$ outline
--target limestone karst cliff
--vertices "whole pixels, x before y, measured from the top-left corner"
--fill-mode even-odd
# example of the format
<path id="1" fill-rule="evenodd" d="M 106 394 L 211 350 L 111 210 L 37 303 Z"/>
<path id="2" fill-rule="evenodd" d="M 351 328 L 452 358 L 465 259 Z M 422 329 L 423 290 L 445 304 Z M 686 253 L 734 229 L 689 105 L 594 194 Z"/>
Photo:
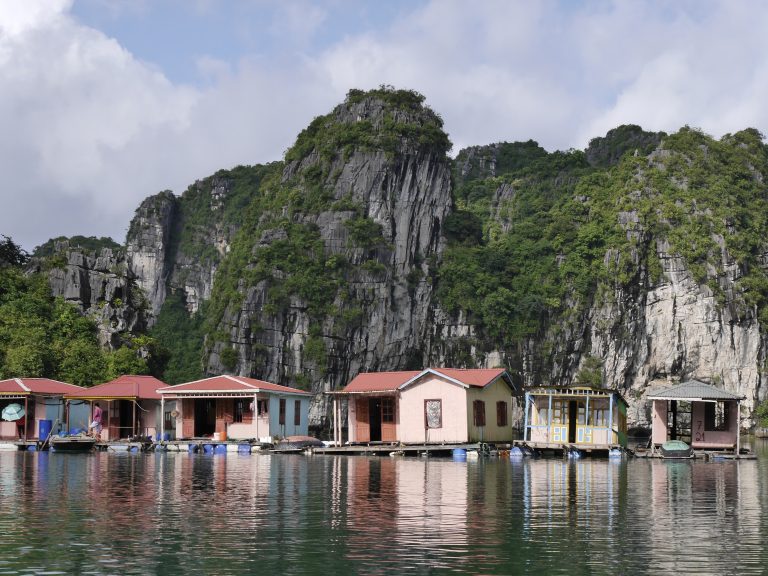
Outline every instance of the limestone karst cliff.
<path id="1" fill-rule="evenodd" d="M 624 125 L 593 141 L 585 151 L 548 152 L 532 141 L 471 147 L 451 160 L 441 120 L 416 93 L 385 88 L 369 92 L 351 91 L 343 104 L 311 122 L 281 162 L 223 170 L 192 185 L 179 198 L 165 191 L 142 202 L 130 227 L 119 278 L 143 290 L 146 311 L 117 317 L 112 306 L 105 313 L 116 331 L 159 326 L 170 349 L 185 339 L 187 362 L 198 375 L 232 372 L 317 391 L 311 420 L 321 427 L 326 414 L 322 391 L 340 387 L 362 370 L 393 370 L 433 365 L 506 366 L 521 386 L 596 380 L 621 391 L 630 402 L 630 424 L 648 424 L 644 395 L 656 382 L 692 377 L 711 381 L 746 396 L 749 409 L 765 397 L 766 327 L 768 320 L 768 209 L 768 150 L 756 130 L 747 130 L 716 140 L 688 127 L 670 135 Z M 113 266 L 70 254 L 67 266 L 50 275 L 54 290 L 93 310 L 101 301 L 114 302 L 116 287 L 103 274 Z M 172 307 L 195 319 L 195 332 L 170 313 Z"/>

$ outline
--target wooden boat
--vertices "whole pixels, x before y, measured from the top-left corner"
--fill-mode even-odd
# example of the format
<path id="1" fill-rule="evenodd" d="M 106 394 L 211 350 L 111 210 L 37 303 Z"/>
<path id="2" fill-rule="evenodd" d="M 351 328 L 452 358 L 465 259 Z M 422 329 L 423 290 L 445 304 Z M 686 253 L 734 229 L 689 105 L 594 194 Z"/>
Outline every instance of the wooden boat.
<path id="1" fill-rule="evenodd" d="M 671 440 L 666 442 L 661 445 L 660 450 L 662 457 L 668 459 L 675 459 L 694 458 L 693 448 L 684 442 L 679 440 Z"/>
<path id="2" fill-rule="evenodd" d="M 67 452 L 87 452 L 92 450 L 98 439 L 84 435 L 77 435 L 63 436 L 55 435 L 50 437 L 49 443 L 52 449 L 56 451 Z"/>

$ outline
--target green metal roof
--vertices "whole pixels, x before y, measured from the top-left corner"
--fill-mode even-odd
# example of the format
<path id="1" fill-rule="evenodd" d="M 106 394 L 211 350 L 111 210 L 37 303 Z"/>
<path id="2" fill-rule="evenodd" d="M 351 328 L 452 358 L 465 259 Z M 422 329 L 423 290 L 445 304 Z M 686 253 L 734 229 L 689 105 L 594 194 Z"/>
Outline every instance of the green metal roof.
<path id="1" fill-rule="evenodd" d="M 649 400 L 661 399 L 666 400 L 743 400 L 744 397 L 706 383 L 693 379 L 667 388 L 657 389 L 650 392 L 648 396 Z"/>

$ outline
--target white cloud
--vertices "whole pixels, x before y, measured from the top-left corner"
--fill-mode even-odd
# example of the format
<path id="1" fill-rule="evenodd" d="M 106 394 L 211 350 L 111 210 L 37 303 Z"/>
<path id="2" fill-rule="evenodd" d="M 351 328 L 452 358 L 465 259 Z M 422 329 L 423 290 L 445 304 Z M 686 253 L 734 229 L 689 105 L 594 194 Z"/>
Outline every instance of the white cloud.
<path id="1" fill-rule="evenodd" d="M 537 140 L 548 149 L 586 146 L 587 141 L 622 123 L 639 123 L 646 128 L 671 131 L 689 123 L 717 136 L 749 126 L 767 129 L 768 66 L 763 59 L 768 49 L 768 6 L 758 2 L 535 2 L 434 0 L 424 5 L 409 5 L 388 27 L 336 30 L 345 2 L 269 4 L 274 18 L 257 31 L 250 20 L 234 31 L 239 34 L 264 34 L 275 45 L 274 51 L 245 53 L 238 58 L 198 57 L 199 87 L 173 84 L 161 70 L 139 60 L 115 40 L 74 20 L 69 0 L 2 0 L 0 7 L 0 165 L 3 175 L 0 231 L 29 248 L 57 234 L 111 235 L 121 241 L 134 210 L 145 197 L 167 187 L 179 193 L 196 179 L 223 168 L 278 159 L 312 117 L 329 111 L 351 87 L 372 88 L 384 83 L 419 90 L 443 117 L 457 152 L 460 147 L 502 140 Z M 123 10 L 141 10 L 152 18 L 153 2 L 132 3 L 110 4 L 118 21 Z M 228 4 L 201 0 L 188 10 L 224 10 Z M 255 51 L 259 42 L 242 42 Z"/>

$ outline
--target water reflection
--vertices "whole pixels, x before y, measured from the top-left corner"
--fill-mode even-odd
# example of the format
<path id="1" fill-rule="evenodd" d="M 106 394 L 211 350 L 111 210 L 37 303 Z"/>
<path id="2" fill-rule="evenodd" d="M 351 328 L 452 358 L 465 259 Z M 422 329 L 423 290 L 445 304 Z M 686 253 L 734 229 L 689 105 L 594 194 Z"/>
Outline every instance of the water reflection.
<path id="1" fill-rule="evenodd" d="M 485 460 L 465 462 L 428 458 L 392 458 L 101 453 L 84 455 L 11 452 L 0 456 L 0 574 L 29 572 L 150 574 L 317 573 L 383 573 L 592 574 L 655 574 L 672 572 L 707 574 L 763 574 L 767 559 L 762 544 L 768 534 L 762 511 L 768 501 L 765 483 L 765 462 L 699 462 L 571 460 Z"/>

